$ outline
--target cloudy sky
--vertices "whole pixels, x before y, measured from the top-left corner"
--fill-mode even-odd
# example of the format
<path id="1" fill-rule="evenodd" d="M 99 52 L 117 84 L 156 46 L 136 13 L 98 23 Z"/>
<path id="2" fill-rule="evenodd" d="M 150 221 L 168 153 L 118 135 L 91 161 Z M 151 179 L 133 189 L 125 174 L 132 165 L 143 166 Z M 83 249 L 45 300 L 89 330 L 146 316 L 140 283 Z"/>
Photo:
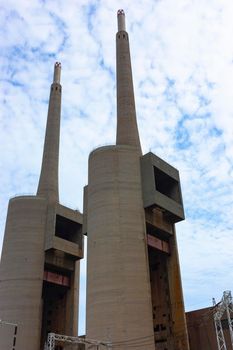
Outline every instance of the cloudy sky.
<path id="1" fill-rule="evenodd" d="M 177 231 L 186 311 L 211 305 L 212 296 L 220 299 L 224 290 L 233 290 L 232 236 L 233 232 L 233 71 L 233 4 L 231 0 L 140 0 L 136 2 L 127 0 L 118 1 L 108 0 L 19 0 L 0 0 L 1 25 L 0 30 L 0 188 L 0 251 L 2 243 L 8 199 L 17 194 L 35 193 L 39 176 L 50 86 L 52 79 L 54 61 L 62 61 L 62 78 L 63 92 L 60 157 L 60 200 L 62 204 L 82 210 L 82 190 L 87 181 L 87 161 L 89 152 L 96 146 L 115 143 L 116 114 L 115 51 L 116 13 L 119 7 L 125 10 L 130 41 L 138 122 L 144 154 L 150 150 L 179 169 L 180 173 L 186 216 L 185 222 L 177 224 Z M 84 333 L 84 287 L 82 287 L 80 333 Z M 82 269 L 82 283 L 85 279 L 85 270 Z"/>

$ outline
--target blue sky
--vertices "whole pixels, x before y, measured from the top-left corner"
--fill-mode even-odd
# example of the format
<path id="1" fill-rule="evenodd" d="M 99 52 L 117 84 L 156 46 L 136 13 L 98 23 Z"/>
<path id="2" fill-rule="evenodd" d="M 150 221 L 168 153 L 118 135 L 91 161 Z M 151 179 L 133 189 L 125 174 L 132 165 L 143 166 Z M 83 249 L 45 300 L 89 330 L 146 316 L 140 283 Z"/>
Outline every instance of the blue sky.
<path id="1" fill-rule="evenodd" d="M 115 143 L 116 113 L 115 52 L 116 14 L 118 7 L 125 8 L 127 27 L 130 37 L 136 105 L 141 141 L 144 153 L 150 150 L 179 169 L 180 173 L 186 217 L 185 221 L 177 225 L 177 231 L 185 304 L 187 310 L 210 306 L 212 297 L 220 299 L 224 290 L 233 290 L 232 236 L 233 232 L 233 63 L 233 5 L 231 0 L 180 0 L 176 3 L 172 0 L 139 0 L 135 3 L 125 0 L 120 3 L 108 0 L 90 1 L 30 0 L 10 0 L 6 1 L 0 0 L 0 13 L 2 20 L 0 26 L 0 101 L 1 105 L 0 114 L 0 250 L 2 243 L 8 199 L 16 194 L 35 193 L 40 169 L 50 83 L 52 79 L 54 61 L 62 61 L 62 81 L 63 89 L 60 158 L 60 200 L 62 204 L 82 210 L 82 190 L 87 181 L 87 162 L 90 151 L 97 146 Z M 82 286 L 80 334 L 84 332 L 84 306 L 85 292 Z M 85 269 L 82 269 L 82 282 L 85 278 Z"/>

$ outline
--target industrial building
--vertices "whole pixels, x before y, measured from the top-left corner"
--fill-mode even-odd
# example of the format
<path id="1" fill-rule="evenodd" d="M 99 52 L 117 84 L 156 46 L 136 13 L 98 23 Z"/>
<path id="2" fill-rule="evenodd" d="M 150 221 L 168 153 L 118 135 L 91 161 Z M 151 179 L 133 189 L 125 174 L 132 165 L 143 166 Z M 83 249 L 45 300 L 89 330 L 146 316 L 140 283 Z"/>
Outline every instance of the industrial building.
<path id="1" fill-rule="evenodd" d="M 126 28 L 124 10 L 118 10 L 118 30 L 116 34 L 117 112 L 116 144 L 109 146 L 99 147 L 90 153 L 88 167 L 88 184 L 84 190 L 84 205 L 83 214 L 59 204 L 58 168 L 59 162 L 59 143 L 62 89 L 60 82 L 61 64 L 56 62 L 54 69 L 54 78 L 51 87 L 42 165 L 37 194 L 33 196 L 23 196 L 12 198 L 9 203 L 0 269 L 0 318 L 15 325 L 13 345 L 9 345 L 9 338 L 5 324 L 5 336 L 0 338 L 0 350 L 43 350 L 47 347 L 59 350 L 68 348 L 66 343 L 81 344 L 80 349 L 86 348 L 126 350 L 130 349 L 159 350 L 208 350 L 208 343 L 202 341 L 199 320 L 203 315 L 202 311 L 187 314 L 188 334 L 184 306 L 176 235 L 175 224 L 185 218 L 178 170 L 153 153 L 142 154 L 137 123 L 130 54 L 129 37 Z M 87 235 L 87 294 L 86 337 L 77 339 L 78 320 L 79 264 L 83 256 L 83 236 Z M 214 333 L 211 325 L 207 325 L 210 332 Z M 52 334 L 47 345 L 49 333 Z"/>
<path id="2" fill-rule="evenodd" d="M 216 303 L 215 299 L 213 299 L 213 306 L 206 308 L 189 312 L 186 313 L 187 324 L 188 328 L 190 350 L 233 350 L 233 309 L 232 296 L 230 291 L 225 291 L 222 298 L 220 302 Z"/>
<path id="3" fill-rule="evenodd" d="M 117 126 L 116 145 L 103 147 L 94 150 L 89 157 L 88 187 L 85 189 L 84 214 L 87 223 L 83 232 L 87 231 L 88 240 L 87 257 L 87 298 L 86 337 L 94 339 L 100 339 L 113 345 L 118 349 L 125 350 L 130 345 L 141 348 L 162 350 L 169 349 L 189 350 L 185 317 L 175 230 L 175 223 L 184 219 L 181 191 L 178 171 L 163 160 L 151 153 L 142 155 L 136 117 L 128 33 L 125 26 L 125 14 L 121 9 L 118 13 L 118 31 L 116 35 L 117 112 Z"/>
<path id="4" fill-rule="evenodd" d="M 59 204 L 58 177 L 59 149 L 61 102 L 62 89 L 60 82 L 61 64 L 56 62 L 54 69 L 54 78 L 50 91 L 48 114 L 43 156 L 41 171 L 37 194 L 33 196 L 21 196 L 10 199 L 9 204 L 2 253 L 0 267 L 0 318 L 17 325 L 17 334 L 16 341 L 9 346 L 11 339 L 7 334 L 0 337 L 0 350 L 36 350 L 43 349 L 49 332 L 53 332 L 73 335 L 77 335 L 78 317 L 79 269 L 79 261 L 83 255 L 82 215 L 78 212 Z M 11 329 L 5 326 L 6 333 Z"/>

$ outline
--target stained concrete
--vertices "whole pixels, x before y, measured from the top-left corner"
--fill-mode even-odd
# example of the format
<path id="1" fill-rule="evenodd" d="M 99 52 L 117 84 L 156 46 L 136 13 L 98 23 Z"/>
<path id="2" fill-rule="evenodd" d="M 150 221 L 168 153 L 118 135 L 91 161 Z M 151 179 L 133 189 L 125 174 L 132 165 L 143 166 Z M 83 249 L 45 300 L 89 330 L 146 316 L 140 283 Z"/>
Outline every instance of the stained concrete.
<path id="1" fill-rule="evenodd" d="M 133 146 L 112 146 L 100 148 L 91 153 L 89 160 L 88 205 L 88 234 L 87 285 L 87 338 L 116 342 L 148 336 L 146 349 L 154 349 L 151 296 L 146 244 L 144 212 L 142 202 L 140 168 L 139 157 L 137 151 Z M 121 345 L 115 349 L 126 349 L 125 345 Z"/>
<path id="2" fill-rule="evenodd" d="M 88 338 L 109 342 L 118 350 L 125 350 L 129 348 L 165 350 L 189 350 L 185 316 L 175 228 L 174 223 L 184 219 L 183 206 L 178 171 L 152 153 L 147 156 L 142 157 L 140 142 L 137 124 L 128 34 L 125 28 L 125 15 L 121 9 L 118 13 L 118 31 L 116 35 L 117 97 L 117 126 L 116 145 L 98 148 L 90 154 L 88 172 L 88 185 L 85 190 L 84 199 L 84 212 L 85 222 L 84 231 L 88 236 L 87 259 L 87 310 L 86 321 Z"/>
<path id="3" fill-rule="evenodd" d="M 78 322 L 79 270 L 79 261 L 83 256 L 82 215 L 76 211 L 59 204 L 58 177 L 60 128 L 61 98 L 61 89 L 60 80 L 61 64 L 56 62 L 54 70 L 54 80 L 51 86 L 44 148 L 40 179 L 36 196 L 26 196 L 16 197 L 10 200 L 8 210 L 0 267 L 0 319 L 18 324 L 17 339 L 14 347 L 13 338 L 9 340 L 9 328 L 4 326 L 3 334 L 0 338 L 0 350 L 43 350 L 48 332 L 77 336 Z M 7 346 L 11 340 L 12 348 Z"/>
<path id="4" fill-rule="evenodd" d="M 98 148 L 91 153 L 89 159 L 89 167 L 88 188 L 86 192 L 87 224 L 88 243 L 87 252 L 87 304 L 86 327 L 87 337 L 104 341 L 116 342 L 116 349 L 126 350 L 128 341 L 140 338 L 142 344 L 141 348 L 155 350 L 153 327 L 149 269 L 148 262 L 146 238 L 145 219 L 142 197 L 140 162 L 141 149 L 137 125 L 128 34 L 125 30 L 124 12 L 120 11 L 118 15 L 118 26 L 119 30 L 116 36 L 117 64 L 117 130 L 116 145 Z"/>

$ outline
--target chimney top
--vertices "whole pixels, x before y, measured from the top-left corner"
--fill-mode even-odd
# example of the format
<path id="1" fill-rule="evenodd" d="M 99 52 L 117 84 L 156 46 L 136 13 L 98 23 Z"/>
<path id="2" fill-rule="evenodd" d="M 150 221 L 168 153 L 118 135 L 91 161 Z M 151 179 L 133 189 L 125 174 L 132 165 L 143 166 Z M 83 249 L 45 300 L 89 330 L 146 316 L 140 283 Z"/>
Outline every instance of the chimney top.
<path id="1" fill-rule="evenodd" d="M 124 10 L 123 9 L 119 9 L 117 13 L 118 17 L 120 15 L 125 15 Z"/>
<path id="2" fill-rule="evenodd" d="M 53 83 L 55 83 L 60 84 L 61 68 L 61 63 L 59 62 L 55 62 L 54 67 L 54 76 Z"/>
<path id="3" fill-rule="evenodd" d="M 118 22 L 118 31 L 126 31 L 125 20 L 125 13 L 123 9 L 119 9 L 117 12 Z"/>

